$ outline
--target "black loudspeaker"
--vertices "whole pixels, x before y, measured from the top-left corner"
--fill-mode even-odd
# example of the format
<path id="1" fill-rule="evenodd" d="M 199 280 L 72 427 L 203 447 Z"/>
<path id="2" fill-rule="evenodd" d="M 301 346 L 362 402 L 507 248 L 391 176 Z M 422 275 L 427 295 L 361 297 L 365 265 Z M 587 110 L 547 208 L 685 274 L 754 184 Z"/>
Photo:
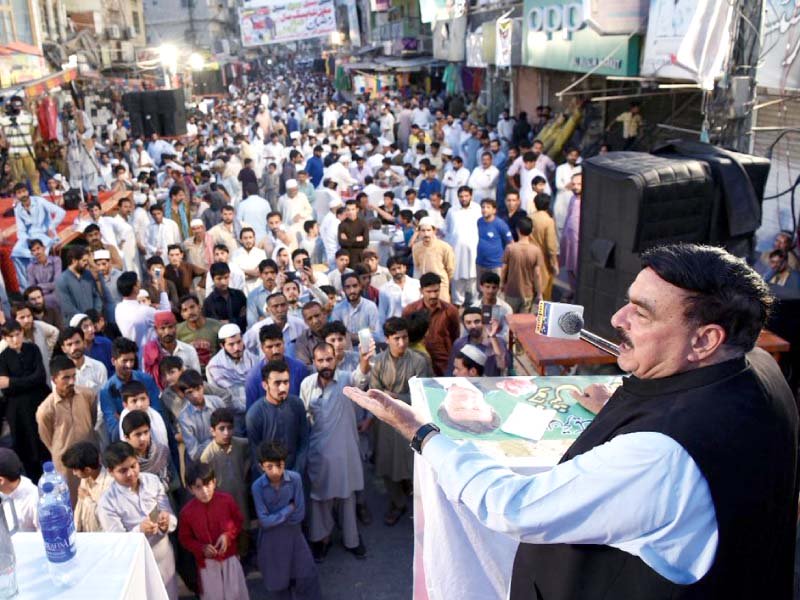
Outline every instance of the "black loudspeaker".
<path id="1" fill-rule="evenodd" d="M 205 71 L 192 72 L 193 92 L 194 95 L 201 96 L 216 94 L 225 94 L 226 90 L 222 78 L 222 70 L 209 70 Z"/>
<path id="2" fill-rule="evenodd" d="M 158 94 L 158 91 L 146 91 L 139 93 L 139 97 L 142 114 L 143 126 L 143 133 L 148 138 L 154 133 L 162 134 L 162 128 Z"/>
<path id="3" fill-rule="evenodd" d="M 581 207 L 578 287 L 576 301 L 585 306 L 584 319 L 589 330 L 608 337 L 615 337 L 609 319 L 624 302 L 628 288 L 640 270 L 639 253 L 653 246 L 671 242 L 707 242 L 714 204 L 714 184 L 709 167 L 704 162 L 686 159 L 672 159 L 635 152 L 614 152 L 586 160 L 583 164 L 583 192 Z"/>
<path id="4" fill-rule="evenodd" d="M 745 259 L 752 254 L 755 246 L 755 233 L 762 221 L 762 201 L 770 167 L 769 159 L 742 154 L 699 142 L 682 140 L 669 143 L 654 150 L 654 154 L 671 157 L 690 158 L 704 161 L 709 167 L 716 185 L 717 198 L 714 207 L 708 241 L 716 245 L 722 245 L 730 252 Z"/>
<path id="5" fill-rule="evenodd" d="M 144 134 L 143 121 L 140 96 L 140 92 L 128 92 L 123 95 L 122 100 L 123 107 L 129 116 L 131 131 L 133 137 L 139 137 Z"/>
<path id="6" fill-rule="evenodd" d="M 172 137 L 186 135 L 187 131 L 186 126 L 186 115 L 184 93 L 183 88 L 177 89 L 156 91 L 159 109 L 161 128 L 161 135 Z"/>

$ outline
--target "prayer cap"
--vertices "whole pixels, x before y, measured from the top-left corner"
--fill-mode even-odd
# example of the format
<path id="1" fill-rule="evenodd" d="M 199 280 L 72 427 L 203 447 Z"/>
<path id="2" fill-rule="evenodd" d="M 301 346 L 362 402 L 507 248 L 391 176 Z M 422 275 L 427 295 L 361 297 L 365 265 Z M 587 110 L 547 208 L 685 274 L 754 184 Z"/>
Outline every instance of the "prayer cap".
<path id="1" fill-rule="evenodd" d="M 241 334 L 239 326 L 233 323 L 227 323 L 220 328 L 218 334 L 218 339 L 223 340 Z"/>
<path id="2" fill-rule="evenodd" d="M 70 327 L 79 327 L 80 323 L 89 316 L 83 313 L 78 313 L 71 318 L 69 322 Z"/>
<path id="3" fill-rule="evenodd" d="M 468 344 L 461 348 L 460 352 L 482 367 L 486 365 L 487 358 L 486 354 L 482 350 L 476 346 Z"/>

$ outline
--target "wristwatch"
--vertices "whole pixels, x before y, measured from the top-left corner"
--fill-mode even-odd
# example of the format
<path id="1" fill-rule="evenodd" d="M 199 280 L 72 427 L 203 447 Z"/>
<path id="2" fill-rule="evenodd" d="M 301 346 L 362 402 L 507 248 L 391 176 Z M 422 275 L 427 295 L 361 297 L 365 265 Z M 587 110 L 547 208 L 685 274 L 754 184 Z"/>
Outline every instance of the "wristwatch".
<path id="1" fill-rule="evenodd" d="M 422 445 L 427 436 L 434 432 L 440 432 L 440 428 L 433 423 L 427 423 L 419 428 L 413 437 L 410 443 L 410 448 L 421 455 L 422 449 Z"/>

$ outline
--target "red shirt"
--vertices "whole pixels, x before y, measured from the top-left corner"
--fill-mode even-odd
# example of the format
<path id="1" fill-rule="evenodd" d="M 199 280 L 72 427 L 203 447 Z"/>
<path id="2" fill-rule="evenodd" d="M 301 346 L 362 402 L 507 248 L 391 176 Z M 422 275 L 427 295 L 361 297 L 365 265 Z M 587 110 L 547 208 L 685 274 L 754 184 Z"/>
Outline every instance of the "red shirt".
<path id="1" fill-rule="evenodd" d="M 178 522 L 178 538 L 181 545 L 193 554 L 197 563 L 198 569 L 205 568 L 205 560 L 217 560 L 221 562 L 237 554 L 236 540 L 242 529 L 243 517 L 235 501 L 231 495 L 217 490 L 209 503 L 203 503 L 194 498 L 180 511 Z M 228 546 L 225 553 L 217 556 L 213 559 L 207 559 L 203 553 L 204 546 L 215 544 L 222 533 L 226 533 L 228 540 Z"/>
<path id="2" fill-rule="evenodd" d="M 454 341 L 460 337 L 460 325 L 458 308 L 451 304 L 440 300 L 436 308 L 430 309 L 425 306 L 424 300 L 420 299 L 406 306 L 402 314 L 405 319 L 413 312 L 424 310 L 429 314 L 430 324 L 424 339 L 424 344 L 431 358 L 434 373 L 438 376 L 444 376 L 448 365 L 450 352 Z"/>

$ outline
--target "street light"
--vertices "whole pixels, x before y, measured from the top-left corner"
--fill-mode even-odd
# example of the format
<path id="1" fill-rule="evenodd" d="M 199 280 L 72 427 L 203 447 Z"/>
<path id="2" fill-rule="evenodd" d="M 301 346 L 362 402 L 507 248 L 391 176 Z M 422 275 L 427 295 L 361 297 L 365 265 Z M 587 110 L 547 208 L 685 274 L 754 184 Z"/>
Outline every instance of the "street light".
<path id="1" fill-rule="evenodd" d="M 203 56 L 198 53 L 194 52 L 189 55 L 188 59 L 188 63 L 190 67 L 193 71 L 199 71 L 203 69 L 205 62 Z"/>
<path id="2" fill-rule="evenodd" d="M 177 73 L 177 57 L 178 53 L 176 47 L 170 44 L 164 44 L 159 47 L 159 58 L 163 71 L 165 86 L 167 88 L 171 87 L 171 76 Z"/>

